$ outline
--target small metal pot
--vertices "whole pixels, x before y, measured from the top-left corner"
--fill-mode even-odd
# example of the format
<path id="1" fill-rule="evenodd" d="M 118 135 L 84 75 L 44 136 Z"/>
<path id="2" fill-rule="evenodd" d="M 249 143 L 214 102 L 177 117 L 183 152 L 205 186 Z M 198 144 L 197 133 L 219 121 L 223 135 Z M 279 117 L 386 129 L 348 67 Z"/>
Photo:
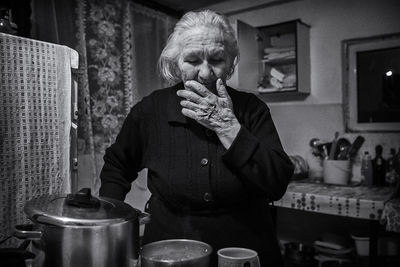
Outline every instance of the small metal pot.
<path id="1" fill-rule="evenodd" d="M 189 267 L 193 266 L 200 267 L 210 267 L 210 259 L 212 251 L 212 247 L 206 243 L 194 240 L 182 239 L 170 239 L 168 240 L 164 240 L 151 243 L 143 246 L 140 253 L 140 267 L 155 267 L 170 266 Z"/>
<path id="2" fill-rule="evenodd" d="M 44 255 L 43 267 L 107 267 L 111 266 L 128 267 L 133 266 L 137 263 L 139 255 L 139 225 L 149 221 L 149 215 L 133 208 L 124 202 L 108 198 L 96 198 L 91 195 L 90 189 L 84 188 L 76 194 L 62 195 L 51 195 L 43 196 L 30 200 L 25 206 L 25 212 L 33 223 L 32 229 L 24 229 L 20 226 L 16 227 L 15 236 L 32 240 L 32 252 L 38 255 Z"/>

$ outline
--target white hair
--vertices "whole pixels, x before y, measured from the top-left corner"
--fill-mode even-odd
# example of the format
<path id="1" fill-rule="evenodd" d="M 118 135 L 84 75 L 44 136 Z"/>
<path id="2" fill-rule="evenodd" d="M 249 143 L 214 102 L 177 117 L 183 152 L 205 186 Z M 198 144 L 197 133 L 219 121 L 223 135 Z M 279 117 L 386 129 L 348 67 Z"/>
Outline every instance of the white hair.
<path id="1" fill-rule="evenodd" d="M 213 11 L 207 10 L 196 12 L 188 12 L 178 21 L 174 28 L 174 30 L 168 39 L 166 45 L 161 54 L 158 63 L 158 70 L 161 77 L 169 83 L 176 83 L 181 81 L 181 74 L 178 65 L 178 61 L 180 54 L 180 36 L 187 30 L 202 26 L 216 28 L 222 32 L 224 39 L 227 52 L 231 66 L 228 75 L 227 79 L 233 74 L 236 63 L 237 64 L 239 57 L 239 51 L 236 36 L 235 38 L 235 33 L 227 18 Z"/>

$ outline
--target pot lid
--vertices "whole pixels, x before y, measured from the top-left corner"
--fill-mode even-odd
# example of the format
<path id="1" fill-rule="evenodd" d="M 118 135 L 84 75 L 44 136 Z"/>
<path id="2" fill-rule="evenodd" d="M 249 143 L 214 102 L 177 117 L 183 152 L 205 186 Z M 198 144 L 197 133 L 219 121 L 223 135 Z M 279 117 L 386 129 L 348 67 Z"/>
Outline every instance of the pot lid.
<path id="1" fill-rule="evenodd" d="M 98 198 L 93 197 L 89 188 L 84 188 L 75 194 L 63 195 L 59 194 L 45 195 L 35 198 L 27 202 L 24 209 L 28 217 L 34 222 L 50 224 L 60 226 L 89 226 L 117 224 L 130 220 L 135 220 L 140 212 L 122 201 L 104 197 Z"/>

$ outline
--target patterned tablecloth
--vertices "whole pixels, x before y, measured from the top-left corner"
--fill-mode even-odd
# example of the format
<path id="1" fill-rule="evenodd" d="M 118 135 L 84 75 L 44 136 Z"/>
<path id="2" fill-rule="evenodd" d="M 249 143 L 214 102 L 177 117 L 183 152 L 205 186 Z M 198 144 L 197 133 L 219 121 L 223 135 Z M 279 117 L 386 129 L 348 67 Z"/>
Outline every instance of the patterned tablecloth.
<path id="1" fill-rule="evenodd" d="M 278 201 L 274 202 L 275 206 L 327 214 L 363 219 L 377 220 L 386 225 L 386 229 L 390 231 L 400 232 L 400 200 L 396 199 L 388 201 L 393 192 L 393 188 L 387 187 L 344 186 L 340 186 L 320 183 L 313 183 L 306 180 L 294 181 L 290 183 L 284 196 Z"/>

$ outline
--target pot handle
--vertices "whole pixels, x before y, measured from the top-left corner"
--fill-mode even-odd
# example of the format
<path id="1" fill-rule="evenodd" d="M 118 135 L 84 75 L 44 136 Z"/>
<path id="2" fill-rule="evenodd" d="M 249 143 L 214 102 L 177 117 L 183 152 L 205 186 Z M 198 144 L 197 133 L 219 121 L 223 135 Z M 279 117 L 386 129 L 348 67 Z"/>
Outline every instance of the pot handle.
<path id="1" fill-rule="evenodd" d="M 149 223 L 151 218 L 149 217 L 151 217 L 149 213 L 140 211 L 141 210 L 137 210 L 139 214 L 139 216 L 138 214 L 139 225 L 143 225 Z"/>
<path id="2" fill-rule="evenodd" d="M 31 224 L 24 224 L 22 225 L 16 225 L 14 229 L 14 236 L 20 239 L 37 240 L 41 239 L 42 235 L 42 233 L 41 231 L 33 230 L 33 225 Z"/>

